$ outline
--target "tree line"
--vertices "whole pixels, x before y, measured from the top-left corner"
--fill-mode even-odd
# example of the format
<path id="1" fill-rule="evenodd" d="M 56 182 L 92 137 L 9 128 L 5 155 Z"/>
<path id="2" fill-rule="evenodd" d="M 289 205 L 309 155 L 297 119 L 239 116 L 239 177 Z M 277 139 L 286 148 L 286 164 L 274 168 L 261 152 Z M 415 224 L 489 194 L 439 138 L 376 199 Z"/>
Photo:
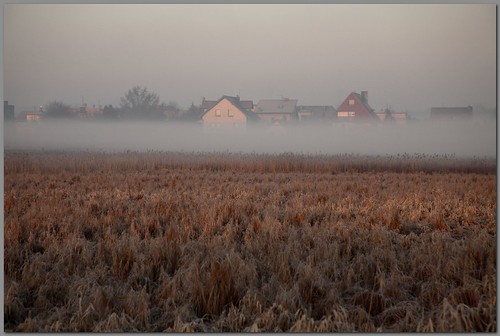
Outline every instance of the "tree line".
<path id="1" fill-rule="evenodd" d="M 161 101 L 159 95 L 141 86 L 134 86 L 125 93 L 120 99 L 120 104 L 117 108 L 111 105 L 105 105 L 102 109 L 102 111 L 97 118 L 111 120 L 118 119 L 137 120 L 141 119 L 156 120 L 168 119 L 175 120 L 198 120 L 201 115 L 201 108 L 192 103 L 188 110 L 182 110 L 175 102 L 166 103 Z M 68 119 L 77 117 L 70 106 L 60 101 L 51 101 L 44 107 L 43 116 L 47 118 L 63 118 Z"/>

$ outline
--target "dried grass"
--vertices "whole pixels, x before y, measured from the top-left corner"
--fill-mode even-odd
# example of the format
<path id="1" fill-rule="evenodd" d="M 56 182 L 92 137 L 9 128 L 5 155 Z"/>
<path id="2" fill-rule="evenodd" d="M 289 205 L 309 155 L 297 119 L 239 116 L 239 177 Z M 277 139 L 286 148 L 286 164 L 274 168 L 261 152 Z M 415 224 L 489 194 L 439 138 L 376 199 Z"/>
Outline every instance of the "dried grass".
<path id="1" fill-rule="evenodd" d="M 388 332 L 445 332 L 496 331 L 496 164 L 486 160 L 469 160 L 435 156 L 372 158 L 345 155 L 333 156 L 196 154 L 169 153 L 5 153 L 5 254 L 4 328 L 8 331 L 71 332 L 117 332 L 136 331 L 205 332 L 209 331 Z"/>

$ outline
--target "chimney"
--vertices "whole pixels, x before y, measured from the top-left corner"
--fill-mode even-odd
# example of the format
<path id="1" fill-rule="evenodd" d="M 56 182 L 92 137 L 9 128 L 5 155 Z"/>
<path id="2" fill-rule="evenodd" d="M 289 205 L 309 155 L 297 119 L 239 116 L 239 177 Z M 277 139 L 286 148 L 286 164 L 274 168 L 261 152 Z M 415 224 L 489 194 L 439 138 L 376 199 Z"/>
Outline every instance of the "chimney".
<path id="1" fill-rule="evenodd" d="M 361 91 L 361 95 L 363 102 L 363 103 L 368 104 L 368 91 Z"/>

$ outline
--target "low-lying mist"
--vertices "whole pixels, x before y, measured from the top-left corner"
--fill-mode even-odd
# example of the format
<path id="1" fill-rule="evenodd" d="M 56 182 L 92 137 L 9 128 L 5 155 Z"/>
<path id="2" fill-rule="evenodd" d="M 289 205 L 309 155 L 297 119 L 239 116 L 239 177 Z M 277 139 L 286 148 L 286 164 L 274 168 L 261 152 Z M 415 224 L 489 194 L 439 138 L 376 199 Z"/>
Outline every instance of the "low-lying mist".
<path id="1" fill-rule="evenodd" d="M 196 152 L 267 153 L 334 154 L 350 153 L 364 155 L 425 154 L 454 155 L 460 157 L 496 157 L 496 126 L 494 121 L 482 120 L 473 121 L 411 122 L 404 124 L 354 124 L 340 123 L 324 125 L 263 126 L 263 125 L 234 128 L 208 128 L 198 124 L 191 124 L 156 122 L 107 122 L 65 121 L 15 122 L 4 123 L 4 145 L 6 150 L 79 150 L 102 151 L 145 151 L 150 150 Z"/>

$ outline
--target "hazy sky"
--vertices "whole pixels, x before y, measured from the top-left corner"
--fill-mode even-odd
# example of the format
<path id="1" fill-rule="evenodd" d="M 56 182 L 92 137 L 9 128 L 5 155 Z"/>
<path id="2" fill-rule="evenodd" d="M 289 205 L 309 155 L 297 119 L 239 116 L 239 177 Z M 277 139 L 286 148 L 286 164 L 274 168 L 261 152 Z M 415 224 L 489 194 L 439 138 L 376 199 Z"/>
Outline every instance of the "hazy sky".
<path id="1" fill-rule="evenodd" d="M 244 99 L 254 100 L 286 97 L 298 99 L 298 104 L 339 105 L 351 91 L 368 90 L 370 105 L 377 111 L 387 105 L 417 115 L 428 114 L 431 106 L 496 106 L 496 5 L 340 5 L 336 4 L 298 5 L 70 5 L 12 4 L 4 7 L 4 98 L 15 105 L 17 113 L 58 99 L 70 105 L 80 105 L 84 96 L 86 104 L 119 105 L 119 98 L 133 85 L 144 85 L 158 94 L 163 102 L 175 101 L 184 107 L 201 102 L 201 97 L 214 100 L 223 95 L 239 95 Z"/>

